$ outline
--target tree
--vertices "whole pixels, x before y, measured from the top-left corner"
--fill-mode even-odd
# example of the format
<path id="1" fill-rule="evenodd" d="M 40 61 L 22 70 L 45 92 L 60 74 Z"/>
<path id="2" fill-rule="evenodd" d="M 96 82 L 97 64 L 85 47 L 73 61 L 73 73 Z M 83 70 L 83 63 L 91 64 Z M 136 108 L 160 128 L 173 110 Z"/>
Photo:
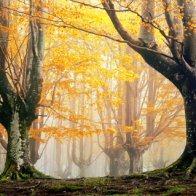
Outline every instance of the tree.
<path id="1" fill-rule="evenodd" d="M 142 10 L 146 10 L 141 15 L 137 12 L 145 25 L 141 25 L 141 29 L 139 39 L 137 40 L 125 29 L 117 14 L 115 5 L 120 3 L 109 0 L 104 0 L 102 4 L 117 31 L 124 41 L 134 50 L 139 53 L 148 64 L 162 74 L 174 84 L 180 91 L 184 100 L 186 120 L 186 126 L 187 140 L 185 149 L 179 160 L 170 167 L 169 168 L 169 172 L 178 169 L 187 170 L 187 175 L 190 175 L 196 167 L 196 100 L 196 77 L 195 73 L 196 69 L 196 50 L 195 43 L 196 45 L 195 16 L 196 12 L 195 7 L 195 1 L 192 0 L 188 1 L 184 0 L 174 1 L 163 0 L 165 18 L 164 18 L 169 30 L 168 34 L 155 22 L 154 13 L 155 2 L 152 0 L 148 0 L 144 1 Z M 159 51 L 159 47 L 154 38 L 153 28 L 158 29 L 161 34 L 165 39 L 171 55 L 165 54 Z M 133 12 L 131 3 L 120 4 L 128 11 Z M 171 13 L 171 7 L 178 6 L 177 16 Z M 178 26 L 174 24 L 177 22 Z"/>
<path id="2" fill-rule="evenodd" d="M 31 165 L 29 157 L 29 129 L 33 121 L 37 118 L 36 113 L 36 108 L 41 96 L 42 84 L 42 61 L 44 50 L 44 27 L 38 18 L 27 18 L 29 25 L 30 31 L 24 33 L 27 38 L 26 48 L 26 54 L 22 60 L 20 55 L 22 51 L 18 48 L 17 52 L 15 57 L 10 56 L 11 46 L 10 39 L 12 39 L 10 27 L 11 14 L 7 8 L 11 5 L 12 1 L 2 0 L 0 2 L 0 10 L 1 14 L 0 19 L 1 24 L 0 35 L 0 78 L 0 96 L 1 100 L 0 107 L 0 123 L 5 127 L 8 136 L 7 153 L 5 167 L 1 176 L 10 179 L 18 179 L 28 177 L 37 177 L 43 174 L 39 172 Z M 42 10 L 41 1 L 35 5 L 34 1 L 30 0 L 29 11 L 30 16 L 43 15 Z"/>
<path id="3" fill-rule="evenodd" d="M 75 0 L 69 0 L 75 4 L 80 4 L 80 9 L 71 9 L 70 12 L 74 14 L 75 18 L 84 19 L 88 25 L 85 26 L 83 23 L 79 25 L 69 17 L 63 20 L 63 12 L 68 10 L 66 6 L 59 16 L 60 22 L 54 25 L 58 27 L 75 29 L 103 37 L 106 37 L 121 43 L 126 43 L 134 50 L 141 55 L 145 62 L 159 72 L 173 83 L 181 93 L 184 101 L 186 117 L 187 139 L 187 143 L 184 152 L 180 158 L 168 171 L 178 168 L 184 171 L 187 167 L 187 176 L 191 173 L 195 167 L 195 146 L 196 148 L 195 137 L 195 103 L 195 59 L 195 9 L 194 11 L 195 3 L 193 0 L 188 1 L 184 0 L 175 1 L 163 0 L 164 1 L 149 0 L 141 1 L 141 0 L 129 2 L 125 1 L 113 1 L 109 0 L 101 1 L 103 7 Z M 98 19 L 96 13 L 94 17 L 92 13 L 90 16 L 84 14 L 84 10 L 81 11 L 84 6 L 88 6 L 88 14 L 90 9 L 98 9 L 97 13 L 101 13 L 101 10 L 105 10 L 119 35 L 120 35 L 122 39 L 114 37 L 112 29 L 107 32 L 107 27 L 103 28 L 104 24 L 109 24 L 105 16 L 103 20 L 93 23 L 90 22 L 92 17 Z M 141 21 L 140 34 L 137 40 L 137 35 L 134 23 L 138 21 L 139 18 Z M 164 43 L 164 47 L 160 46 L 160 42 Z M 72 8 L 77 8 L 74 4 Z M 56 17 L 53 10 L 52 14 Z M 133 18 L 134 14 L 137 19 Z M 130 29 L 130 24 L 132 25 Z"/>
<path id="4" fill-rule="evenodd" d="M 98 143 L 100 147 L 109 159 L 109 175 L 116 176 L 120 174 L 119 172 L 121 167 L 123 154 L 127 152 L 129 160 L 124 162 L 130 162 L 129 173 L 137 172 L 141 172 L 143 168 L 143 164 L 142 157 L 145 151 L 150 147 L 153 142 L 157 141 L 159 136 L 169 128 L 171 133 L 174 126 L 172 124 L 179 120 L 178 114 L 183 109 L 181 99 L 175 97 L 178 95 L 177 88 L 175 91 L 172 84 L 169 85 L 167 80 L 154 72 L 153 68 L 143 69 L 144 62 L 134 53 L 128 53 L 127 48 L 121 48 L 120 61 L 117 66 L 120 68 L 122 66 L 126 68 L 132 66 L 131 67 L 140 77 L 133 80 L 124 80 L 126 81 L 119 80 L 115 86 L 111 76 L 108 79 L 103 77 L 102 80 L 106 81 L 108 86 L 113 86 L 114 91 L 110 92 L 106 87 L 103 87 L 103 93 L 97 93 L 97 107 L 102 126 L 104 141 L 102 137 L 98 138 Z M 116 90 L 118 90 L 118 95 L 115 102 Z M 133 71 L 131 70 L 126 70 L 126 73 Z M 127 52 L 123 55 L 123 49 Z M 113 52 L 113 56 L 117 56 L 117 54 Z M 176 136 L 179 134 L 176 130 Z M 110 58 L 114 61 L 114 57 Z M 124 72 L 122 76 L 126 76 Z M 171 104 L 175 102 L 179 104 Z M 110 63 L 107 64 L 111 66 Z"/>
<path id="5" fill-rule="evenodd" d="M 29 141 L 30 147 L 30 160 L 33 165 L 35 165 L 37 161 L 41 158 L 41 155 L 39 153 L 40 144 L 41 144 L 39 140 L 32 137 L 31 137 Z M 40 108 L 41 111 L 38 110 L 38 114 L 40 113 L 40 117 L 39 117 L 35 120 L 33 121 L 32 125 L 32 129 L 36 130 L 40 129 L 44 127 L 44 121 L 43 123 L 44 117 L 44 108 L 42 108 L 41 110 Z M 38 136 L 41 137 L 41 133 L 38 133 Z"/>

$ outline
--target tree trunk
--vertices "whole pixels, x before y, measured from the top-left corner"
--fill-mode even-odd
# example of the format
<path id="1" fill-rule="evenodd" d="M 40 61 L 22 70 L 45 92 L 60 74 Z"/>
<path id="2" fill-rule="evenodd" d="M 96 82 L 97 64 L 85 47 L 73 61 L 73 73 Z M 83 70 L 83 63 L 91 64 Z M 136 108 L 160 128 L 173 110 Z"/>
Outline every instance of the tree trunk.
<path id="1" fill-rule="evenodd" d="M 113 156 L 115 157 L 109 157 L 110 162 L 109 167 L 109 175 L 112 176 L 118 176 L 119 174 L 119 169 L 118 165 L 119 167 L 119 162 L 117 157 Z"/>
<path id="2" fill-rule="evenodd" d="M 79 172 L 79 176 L 81 177 L 85 177 L 85 167 L 82 163 L 79 167 L 80 171 Z"/>
<path id="3" fill-rule="evenodd" d="M 8 139 L 7 154 L 5 168 L 2 175 L 13 175 L 9 177 L 16 179 L 19 178 L 17 171 L 19 171 L 20 168 L 22 164 L 22 161 L 20 157 L 22 156 L 22 149 L 21 134 L 19 128 L 19 114 L 15 112 L 13 116 L 12 123 L 11 121 L 10 126 L 7 131 L 8 133 Z M 15 171 L 14 173 L 12 172 Z"/>
<path id="4" fill-rule="evenodd" d="M 139 172 L 139 173 L 143 172 L 143 152 L 142 154 L 138 152 L 138 154 L 136 156 L 135 160 L 135 164 L 136 168 L 135 166 L 135 172 Z"/>
<path id="5" fill-rule="evenodd" d="M 184 151 L 179 159 L 174 163 L 170 166 L 168 167 L 168 171 L 172 171 L 179 170 L 185 171 L 188 176 L 196 171 L 196 119 L 196 101 L 194 93 L 192 93 L 192 96 L 188 95 L 189 96 L 183 96 L 184 98 L 185 113 L 186 121 L 186 145 Z M 191 91 L 194 92 L 196 91 Z"/>
<path id="6" fill-rule="evenodd" d="M 128 152 L 130 162 L 129 173 L 130 174 L 132 174 L 138 172 L 142 172 L 143 170 L 143 161 L 142 157 L 143 153 L 142 154 L 138 151 L 134 152 L 132 150 Z"/>
<path id="7" fill-rule="evenodd" d="M 192 163 L 196 158 L 196 119 L 196 99 L 192 98 L 190 98 L 190 96 L 184 98 L 185 113 L 186 121 L 186 125 L 187 135 L 186 133 L 187 138 L 186 138 L 187 140 L 185 149 L 183 155 L 182 154 L 183 161 Z"/>
<path id="8" fill-rule="evenodd" d="M 41 144 L 38 140 L 31 138 L 29 142 L 30 146 L 30 159 L 32 164 L 35 165 L 40 158 L 41 158 L 39 152 L 40 144 Z M 44 108 L 42 108 L 40 113 L 41 115 L 42 116 L 38 119 L 34 120 L 32 124 L 32 128 L 36 130 L 43 128 L 44 124 L 44 118 L 43 120 L 44 112 Z M 41 133 L 39 133 L 39 137 L 41 137 Z"/>
<path id="9" fill-rule="evenodd" d="M 34 166 L 40 158 L 40 156 L 38 152 L 39 151 L 40 143 L 40 142 L 34 139 L 30 139 L 30 153 L 31 157 L 30 155 L 31 162 Z"/>
<path id="10" fill-rule="evenodd" d="M 29 127 L 25 127 L 25 124 L 20 122 L 19 114 L 17 111 L 13 112 L 12 121 L 11 121 L 9 126 L 7 129 L 8 135 L 8 139 L 7 154 L 5 168 L 3 173 L 2 176 L 4 175 L 8 176 L 12 179 L 18 179 L 20 174 L 18 173 L 23 169 L 29 167 L 30 167 L 29 155 L 28 128 Z"/>
<path id="11" fill-rule="evenodd" d="M 15 110 L 12 115 L 12 119 L 7 128 L 8 138 L 7 153 L 5 167 L 3 172 L 1 175 L 2 178 L 11 179 L 15 180 L 16 179 L 22 179 L 32 177 L 43 177 L 44 175 L 36 170 L 32 165 L 30 162 L 30 158 L 29 139 L 29 128 L 31 123 L 29 123 L 25 121 L 25 117 L 22 118 L 20 113 Z"/>
<path id="12" fill-rule="evenodd" d="M 131 153 L 128 153 L 129 157 L 130 164 L 129 167 L 129 174 L 133 174 L 134 172 L 134 159 L 132 155 L 131 157 Z"/>
<path id="13" fill-rule="evenodd" d="M 44 52 L 44 26 L 41 24 L 39 19 L 29 21 L 31 29 L 30 37 L 32 42 L 31 47 L 31 57 L 26 65 L 22 64 L 21 69 L 24 74 L 19 80 L 17 72 L 10 77 L 8 77 L 9 71 L 7 73 L 7 67 L 15 66 L 15 61 L 6 61 L 9 50 L 7 52 L 9 36 L 9 31 L 0 31 L 0 39 L 2 40 L 0 46 L 0 95 L 1 99 L 0 110 L 0 123 L 6 128 L 8 136 L 7 155 L 5 167 L 3 172 L 0 178 L 10 179 L 29 178 L 35 177 L 36 178 L 45 176 L 39 172 L 31 165 L 29 157 L 30 150 L 29 149 L 29 129 L 32 123 L 36 118 L 36 109 L 41 97 L 42 85 L 42 63 Z M 1 25 L 2 25 L 9 29 L 10 13 L 4 8 L 9 6 L 11 1 L 4 0 L 0 0 L 0 11 L 2 12 L 0 18 Z M 35 5 L 33 1 L 29 0 L 29 7 L 30 15 L 34 15 L 35 10 L 40 10 L 41 14 L 43 14 L 42 7 Z M 21 87 L 25 83 L 24 87 L 18 89 L 18 85 Z M 17 67 L 14 67 L 15 70 Z"/>
<path id="14" fill-rule="evenodd" d="M 185 99 L 185 111 L 186 119 L 187 137 L 187 144 L 188 148 L 187 150 L 189 154 L 190 154 L 192 158 L 195 158 L 196 156 L 196 97 L 192 98 Z"/>

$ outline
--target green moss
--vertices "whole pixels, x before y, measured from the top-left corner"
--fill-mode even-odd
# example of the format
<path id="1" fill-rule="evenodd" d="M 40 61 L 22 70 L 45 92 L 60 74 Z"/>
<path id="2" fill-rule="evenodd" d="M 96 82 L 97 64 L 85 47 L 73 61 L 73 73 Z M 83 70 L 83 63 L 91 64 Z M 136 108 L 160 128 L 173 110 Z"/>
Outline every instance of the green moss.
<path id="1" fill-rule="evenodd" d="M 46 175 L 36 169 L 35 167 L 31 166 L 29 167 L 28 167 L 24 169 L 22 169 L 20 174 L 23 180 L 24 179 L 52 179 L 52 177 Z"/>
<path id="2" fill-rule="evenodd" d="M 77 183 L 54 183 L 56 184 L 49 185 L 49 184 L 45 186 L 44 185 L 44 189 L 48 190 L 47 191 L 55 193 L 56 192 L 66 191 L 67 192 L 75 192 L 80 191 L 85 188 L 81 186 L 76 184 Z"/>
<path id="3" fill-rule="evenodd" d="M 19 174 L 19 171 L 17 169 L 15 164 L 11 164 L 10 162 L 8 163 L 7 163 L 3 172 L 0 176 L 1 181 L 12 180 L 20 180 L 21 178 Z"/>
<path id="4" fill-rule="evenodd" d="M 110 189 L 103 191 L 104 195 L 123 195 L 126 193 L 124 191 L 120 190 L 113 189 Z"/>
<path id="5" fill-rule="evenodd" d="M 145 193 L 159 194 L 162 193 L 164 195 L 169 195 L 175 193 L 181 193 L 187 189 L 185 186 L 160 186 L 158 187 L 154 187 L 144 188 L 143 191 Z"/>
<path id="6" fill-rule="evenodd" d="M 7 196 L 7 194 L 5 193 L 0 193 L 0 196 Z"/>
<path id="7" fill-rule="evenodd" d="M 157 193 L 169 191 L 167 190 L 171 188 L 170 187 L 164 186 L 160 186 L 158 187 L 148 187 L 143 189 L 144 192 L 151 193 Z"/>
<path id="8" fill-rule="evenodd" d="M 121 177 L 120 178 L 124 180 L 137 179 L 143 179 L 147 178 L 147 175 L 145 174 L 134 174 L 130 175 L 126 175 Z"/>
<path id="9" fill-rule="evenodd" d="M 9 182 L 9 180 L 5 178 L 1 177 L 0 178 L 0 182 Z"/>
<path id="10" fill-rule="evenodd" d="M 20 169 L 22 170 L 17 170 L 16 166 L 13 164 L 6 164 L 5 168 L 3 172 L 0 176 L 0 180 L 2 181 L 17 180 L 35 179 L 51 179 L 53 178 L 42 173 L 37 170 L 32 166 L 27 167 L 23 168 Z"/>
<path id="11" fill-rule="evenodd" d="M 104 186 L 108 184 L 109 180 L 109 179 L 102 177 L 98 177 L 96 178 L 85 178 L 84 183 L 85 186 Z"/>
<path id="12" fill-rule="evenodd" d="M 161 176 L 168 177 L 168 172 L 166 168 L 162 168 L 162 169 L 153 170 L 153 171 L 144 172 L 143 174 L 144 174 L 149 177 L 154 176 Z"/>
<path id="13" fill-rule="evenodd" d="M 170 187 L 168 191 L 167 190 L 166 195 L 168 195 L 176 193 L 181 193 L 185 191 L 186 189 L 187 191 L 187 187 L 183 186 L 172 186 L 174 187 Z"/>
<path id="14" fill-rule="evenodd" d="M 130 192 L 129 190 L 129 195 L 142 196 L 143 194 L 142 195 L 143 189 L 141 188 L 142 189 L 136 188 L 134 190 L 133 188 Z"/>

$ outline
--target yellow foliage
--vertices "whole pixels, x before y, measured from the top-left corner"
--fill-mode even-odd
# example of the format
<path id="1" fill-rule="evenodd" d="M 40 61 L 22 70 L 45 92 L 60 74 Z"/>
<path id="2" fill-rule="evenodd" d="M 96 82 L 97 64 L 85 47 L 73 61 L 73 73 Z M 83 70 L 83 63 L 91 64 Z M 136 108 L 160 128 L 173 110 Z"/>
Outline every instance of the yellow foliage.
<path id="1" fill-rule="evenodd" d="M 119 132 L 115 129 L 113 128 L 108 128 L 106 131 L 109 133 L 115 134 Z"/>
<path id="2" fill-rule="evenodd" d="M 134 129 L 134 127 L 132 126 L 125 126 L 124 128 L 124 132 L 127 133 L 128 132 L 132 132 Z"/>
<path id="3" fill-rule="evenodd" d="M 3 137 L 4 138 L 8 137 L 7 136 L 7 134 L 5 129 L 0 123 L 0 133 Z"/>

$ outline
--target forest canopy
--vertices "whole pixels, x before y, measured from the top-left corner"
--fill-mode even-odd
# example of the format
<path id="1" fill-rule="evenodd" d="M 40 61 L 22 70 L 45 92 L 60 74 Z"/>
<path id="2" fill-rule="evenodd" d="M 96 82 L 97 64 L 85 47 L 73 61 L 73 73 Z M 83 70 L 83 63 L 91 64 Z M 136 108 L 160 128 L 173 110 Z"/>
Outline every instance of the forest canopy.
<path id="1" fill-rule="evenodd" d="M 145 153 L 155 148 L 158 143 L 160 148 L 160 161 L 150 168 L 165 167 L 167 161 L 163 160 L 163 149 L 167 148 L 164 141 L 169 140 L 175 144 L 176 141 L 185 141 L 185 125 L 186 127 L 186 142 L 185 149 L 178 161 L 169 168 L 170 173 L 180 169 L 190 176 L 195 169 L 195 139 L 196 129 L 195 125 L 196 109 L 195 42 L 195 11 L 195 2 L 191 0 L 177 1 L 165 0 L 161 1 L 153 0 L 114 1 L 108 0 L 99 1 L 51 0 L 25 0 L 21 1 L 13 0 L 0 0 L 0 122 L 2 126 L 0 130 L 0 142 L 7 155 L 2 158 L 6 163 L 1 177 L 15 179 L 45 176 L 34 168 L 37 162 L 42 161 L 45 148 L 55 149 L 56 157 L 61 160 L 56 163 L 59 169 L 57 176 L 66 177 L 72 176 L 72 164 L 79 168 L 79 176 L 85 176 L 85 170 L 99 157 L 99 153 L 103 153 L 107 157 L 105 173 L 114 176 L 147 170 L 144 165 Z M 64 164 L 60 157 L 68 158 Z"/>

